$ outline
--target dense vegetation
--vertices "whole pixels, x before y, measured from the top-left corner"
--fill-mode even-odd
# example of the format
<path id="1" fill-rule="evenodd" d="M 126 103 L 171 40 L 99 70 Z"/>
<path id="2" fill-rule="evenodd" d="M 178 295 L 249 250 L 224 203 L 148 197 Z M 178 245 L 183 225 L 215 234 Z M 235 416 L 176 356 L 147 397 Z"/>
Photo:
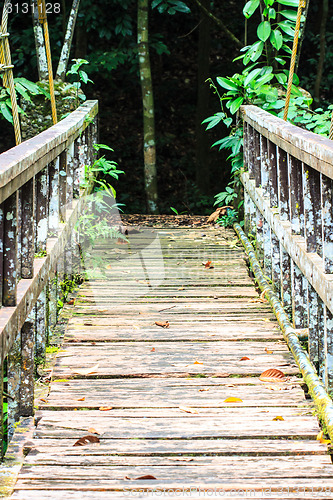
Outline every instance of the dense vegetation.
<path id="1" fill-rule="evenodd" d="M 250 53 L 248 65 L 266 58 L 266 62 L 259 67 L 273 67 L 273 73 L 282 75 L 289 66 L 289 51 L 284 51 L 285 67 L 278 71 L 278 61 L 269 62 L 268 58 L 280 50 L 280 39 L 270 35 L 278 26 L 262 25 L 263 8 L 293 10 L 296 1 L 253 0 L 247 3 L 250 14 L 247 21 L 243 13 L 244 4 L 231 0 L 222 3 L 208 0 L 152 0 L 149 10 L 149 45 L 155 108 L 155 122 L 159 208 L 162 213 L 171 213 L 171 205 L 179 212 L 203 213 L 211 210 L 216 192 L 223 192 L 230 181 L 231 164 L 228 151 L 211 148 L 212 144 L 227 136 L 236 123 L 224 120 L 233 117 L 239 103 L 248 101 L 248 95 L 240 94 L 233 100 L 239 99 L 221 120 L 206 132 L 201 122 L 208 117 L 221 112 L 219 100 L 207 81 L 209 77 L 221 94 L 230 90 L 217 82 L 236 74 L 245 80 L 243 59 L 237 59 L 246 39 L 246 45 L 251 46 L 258 42 L 266 50 L 268 40 L 272 45 L 253 62 Z M 119 202 L 125 203 L 127 212 L 146 212 L 143 166 L 143 149 L 142 104 L 139 74 L 137 36 L 137 3 L 132 0 L 102 0 L 93 3 L 87 0 L 81 0 L 70 58 L 85 58 L 89 63 L 84 68 L 93 82 L 84 86 L 87 98 L 97 98 L 100 102 L 100 142 L 112 146 L 116 152 L 108 154 L 126 173 L 115 183 Z M 326 109 L 330 103 L 332 86 L 332 61 L 329 45 L 333 35 L 333 12 L 328 10 L 328 0 L 310 3 L 298 72 L 301 86 L 307 89 L 315 98 L 315 107 Z M 11 44 L 15 76 L 37 81 L 38 76 L 31 17 L 21 12 L 13 12 L 10 17 Z M 51 13 L 48 17 L 54 64 L 56 70 L 71 3 L 61 0 L 60 13 Z M 0 119 L 1 151 L 13 145 L 13 136 L 9 123 Z M 279 32 L 291 42 L 292 36 L 288 22 L 294 23 L 294 16 L 275 19 L 267 14 L 265 22 L 282 22 Z M 269 71 L 261 74 L 263 84 L 284 83 L 283 76 L 277 76 L 272 82 Z M 257 29 L 261 23 L 262 29 L 259 39 Z"/>

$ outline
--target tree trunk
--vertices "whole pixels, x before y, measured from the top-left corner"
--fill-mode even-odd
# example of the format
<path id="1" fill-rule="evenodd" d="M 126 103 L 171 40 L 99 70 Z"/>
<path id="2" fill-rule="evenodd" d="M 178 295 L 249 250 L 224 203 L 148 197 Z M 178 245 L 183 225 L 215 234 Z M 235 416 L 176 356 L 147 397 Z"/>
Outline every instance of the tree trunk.
<path id="1" fill-rule="evenodd" d="M 302 46 L 305 34 L 305 30 L 308 13 L 309 8 L 310 0 L 306 0 L 306 6 L 304 10 L 303 11 L 304 20 L 301 24 L 299 39 L 298 44 L 298 49 L 296 59 L 295 68 L 295 72 L 297 75 L 301 52 Z M 278 6 L 281 7 L 281 6 L 282 5 Z"/>
<path id="2" fill-rule="evenodd" d="M 87 46 L 88 42 L 87 37 L 87 32 L 84 26 L 78 25 L 77 26 L 76 30 L 75 51 L 75 58 L 85 58 L 87 54 Z"/>
<path id="3" fill-rule="evenodd" d="M 208 195 L 210 191 L 210 176 L 209 153 L 210 147 L 208 134 L 205 131 L 202 122 L 208 115 L 210 93 L 210 89 L 209 85 L 206 81 L 210 74 L 210 60 L 209 62 L 211 41 L 210 30 L 210 22 L 208 17 L 203 13 L 201 13 L 201 19 L 199 31 L 198 54 L 197 94 L 196 130 L 196 182 L 201 192 Z M 210 4 L 210 0 L 202 0 L 202 5 L 208 9 Z"/>
<path id="4" fill-rule="evenodd" d="M 73 0 L 71 11 L 69 15 L 68 23 L 63 45 L 59 62 L 56 74 L 56 79 L 60 79 L 64 81 L 66 76 L 66 72 L 68 64 L 71 48 L 72 42 L 75 26 L 77 16 L 79 8 L 80 0 Z"/>
<path id="5" fill-rule="evenodd" d="M 144 179 L 148 213 L 158 214 L 158 204 L 156 165 L 155 125 L 154 124 L 154 106 L 152 80 L 149 53 L 148 20 L 148 0 L 138 0 L 137 38 L 138 47 L 139 65 L 141 88 L 142 92 L 143 112 L 144 158 Z"/>
<path id="6" fill-rule="evenodd" d="M 322 13 L 320 29 L 320 45 L 319 58 L 317 68 L 317 72 L 316 79 L 314 87 L 314 101 L 315 107 L 318 107 L 320 99 L 320 88 L 324 66 L 325 61 L 326 47 L 326 28 L 328 16 L 329 6 L 328 0 L 322 0 Z"/>
<path id="7" fill-rule="evenodd" d="M 36 48 L 37 62 L 37 66 L 38 70 L 39 80 L 48 80 L 48 69 L 44 37 L 43 30 L 42 26 L 39 21 L 37 0 L 32 0 L 32 11 L 33 27 L 35 44 Z"/>

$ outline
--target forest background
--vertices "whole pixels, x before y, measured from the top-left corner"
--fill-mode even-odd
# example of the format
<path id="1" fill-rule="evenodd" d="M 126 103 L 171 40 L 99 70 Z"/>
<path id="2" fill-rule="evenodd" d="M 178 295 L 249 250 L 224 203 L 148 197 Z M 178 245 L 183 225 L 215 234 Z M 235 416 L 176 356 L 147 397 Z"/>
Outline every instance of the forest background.
<path id="1" fill-rule="evenodd" d="M 230 133 L 222 123 L 206 132 L 202 121 L 220 110 L 219 100 L 206 80 L 212 78 L 230 76 L 243 70 L 242 60 L 235 61 L 247 37 L 247 44 L 255 43 L 260 16 L 259 11 L 247 22 L 243 14 L 244 1 L 228 0 L 221 2 L 205 0 L 168 1 L 168 8 L 162 9 L 160 0 L 153 0 L 149 9 L 149 45 L 154 96 L 159 208 L 161 213 L 173 213 L 171 206 L 179 213 L 206 214 L 211 212 L 215 194 L 224 190 L 230 180 L 231 168 L 228 151 L 211 148 L 212 144 Z M 114 184 L 117 191 L 117 201 L 125 204 L 126 213 L 146 213 L 143 167 L 143 147 L 142 104 L 137 47 L 137 3 L 132 0 L 99 0 L 95 2 L 81 0 L 71 52 L 71 59 L 85 59 L 90 63 L 83 67 L 93 82 L 85 85 L 84 91 L 88 99 L 99 99 L 100 142 L 114 148 L 114 153 L 108 152 L 108 156 L 125 172 Z M 305 32 L 298 68 L 299 84 L 315 97 L 315 106 L 324 108 L 333 103 L 333 47 L 331 43 L 333 36 L 333 10 L 328 8 L 328 0 L 310 0 Z M 13 11 L 9 22 L 10 41 L 15 76 L 37 81 L 38 75 L 31 15 Z M 54 70 L 59 59 L 68 17 L 72 2 L 60 0 L 60 13 L 51 12 L 48 16 Z M 14 145 L 14 135 L 8 121 L 0 119 L 0 153 Z"/>

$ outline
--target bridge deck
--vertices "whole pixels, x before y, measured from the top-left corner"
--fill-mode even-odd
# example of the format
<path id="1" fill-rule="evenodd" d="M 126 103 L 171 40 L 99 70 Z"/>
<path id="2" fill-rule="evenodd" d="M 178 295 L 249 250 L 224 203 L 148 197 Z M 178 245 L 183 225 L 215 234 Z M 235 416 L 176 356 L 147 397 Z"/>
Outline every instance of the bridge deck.
<path id="1" fill-rule="evenodd" d="M 320 430 L 310 401 L 305 398 L 297 368 L 285 344 L 269 305 L 261 301 L 249 276 L 242 250 L 230 244 L 235 237 L 231 231 L 211 229 L 163 228 L 130 235 L 130 245 L 116 243 L 100 245 L 98 253 L 105 265 L 105 276 L 96 274 L 80 288 L 66 332 L 64 346 L 58 354 L 47 401 L 39 401 L 35 434 L 16 485 L 12 499 L 90 499 L 147 497 L 145 490 L 191 488 L 191 498 L 203 498 L 205 488 L 221 489 L 214 496 L 245 498 L 244 490 L 255 489 L 257 498 L 333 498 L 333 468 L 325 446 L 315 439 Z M 261 382 L 259 375 L 270 367 L 282 370 L 286 376 L 283 382 Z M 100 442 L 81 446 L 72 446 L 85 435 L 96 436 Z M 169 322 L 169 328 L 157 326 L 156 322 Z M 238 402 L 228 402 L 228 398 L 240 398 Z M 163 496 L 160 491 L 149 495 Z M 214 267 L 204 266 L 209 260 Z M 186 491 L 173 494 L 186 496 Z"/>

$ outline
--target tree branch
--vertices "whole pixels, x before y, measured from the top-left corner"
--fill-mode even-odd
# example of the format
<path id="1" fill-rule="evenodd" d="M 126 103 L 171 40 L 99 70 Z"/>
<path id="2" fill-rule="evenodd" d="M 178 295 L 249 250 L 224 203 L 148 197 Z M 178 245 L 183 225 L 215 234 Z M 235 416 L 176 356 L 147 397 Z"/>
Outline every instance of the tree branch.
<path id="1" fill-rule="evenodd" d="M 242 48 L 243 46 L 242 42 L 227 28 L 223 22 L 205 7 L 204 6 L 200 1 L 201 0 L 192 0 L 192 2 L 194 1 L 198 6 L 203 13 L 220 28 L 229 39 L 235 44 L 236 44 L 237 48 Z"/>

